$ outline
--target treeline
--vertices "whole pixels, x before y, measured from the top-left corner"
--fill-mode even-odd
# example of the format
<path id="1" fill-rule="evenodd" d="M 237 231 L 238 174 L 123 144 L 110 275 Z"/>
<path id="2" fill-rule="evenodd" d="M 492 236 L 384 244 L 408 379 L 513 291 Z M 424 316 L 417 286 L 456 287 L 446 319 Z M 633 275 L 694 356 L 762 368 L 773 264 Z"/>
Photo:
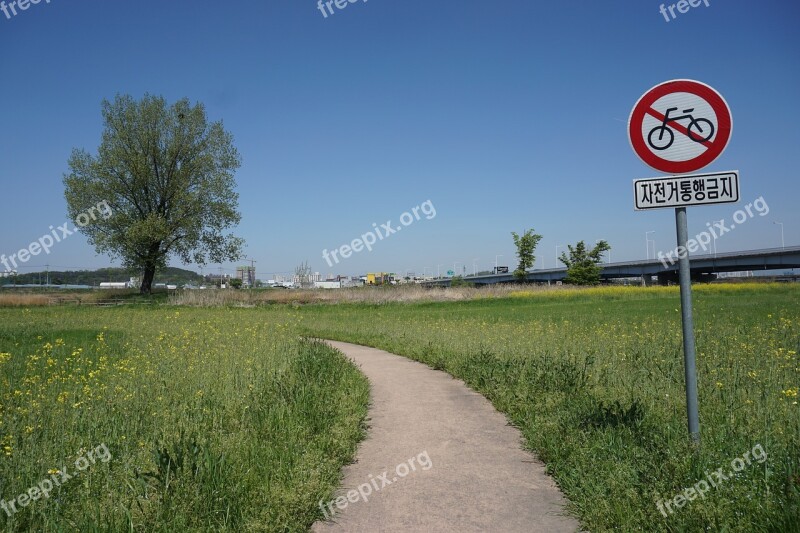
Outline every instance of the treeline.
<path id="1" fill-rule="evenodd" d="M 102 268 L 92 271 L 88 270 L 74 271 L 59 271 L 22 273 L 0 280 L 5 284 L 45 284 L 49 278 L 50 284 L 59 285 L 79 285 L 98 286 L 102 282 L 126 282 L 132 277 L 140 277 L 141 273 L 122 268 Z M 175 267 L 167 267 L 156 274 L 154 282 L 159 283 L 166 283 L 182 285 L 189 284 L 201 284 L 204 280 L 198 273 Z"/>

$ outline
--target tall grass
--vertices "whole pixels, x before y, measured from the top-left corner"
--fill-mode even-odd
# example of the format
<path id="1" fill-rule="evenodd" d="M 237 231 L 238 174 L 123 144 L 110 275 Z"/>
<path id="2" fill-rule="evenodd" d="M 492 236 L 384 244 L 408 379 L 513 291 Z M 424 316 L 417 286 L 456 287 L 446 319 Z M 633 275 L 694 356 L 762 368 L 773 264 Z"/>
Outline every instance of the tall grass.
<path id="1" fill-rule="evenodd" d="M 51 301 L 50 297 L 42 294 L 20 293 L 0 293 L 0 307 L 32 307 L 49 305 Z"/>
<path id="2" fill-rule="evenodd" d="M 90 305 L 113 301 L 115 302 L 122 301 L 130 303 L 152 303 L 166 301 L 167 290 L 156 291 L 151 295 L 140 295 L 138 291 L 129 289 L 124 290 L 120 289 L 110 290 L 54 289 L 4 289 L 0 294 L 0 307 L 38 307 L 50 305 Z"/>
<path id="3" fill-rule="evenodd" d="M 104 443 L 113 459 L 97 463 L 43 498 L 9 515 L 0 509 L 0 531 L 305 531 L 320 513 L 316 502 L 330 497 L 339 479 L 341 467 L 353 458 L 357 441 L 362 437 L 369 390 L 365 379 L 342 355 L 319 343 L 299 341 L 295 334 L 296 318 L 287 307 L 268 315 L 239 310 L 152 308 L 91 309 L 64 307 L 26 310 L 0 310 L 0 498 L 10 501 L 60 470 L 75 473 L 75 460 Z"/>

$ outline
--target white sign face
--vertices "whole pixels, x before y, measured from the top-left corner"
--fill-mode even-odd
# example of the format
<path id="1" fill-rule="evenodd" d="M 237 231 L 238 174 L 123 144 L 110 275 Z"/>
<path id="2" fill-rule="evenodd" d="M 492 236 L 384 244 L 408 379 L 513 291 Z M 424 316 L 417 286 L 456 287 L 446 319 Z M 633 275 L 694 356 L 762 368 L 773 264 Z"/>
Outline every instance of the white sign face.
<path id="1" fill-rule="evenodd" d="M 730 203 L 738 202 L 740 197 L 739 186 L 739 171 L 728 171 L 716 173 L 664 177 L 634 180 L 635 210 L 641 210 Z"/>
<path id="2" fill-rule="evenodd" d="M 657 118 L 650 113 L 646 114 L 641 126 L 641 137 L 646 140 L 649 150 L 655 155 L 669 162 L 681 162 L 698 158 L 709 149 L 705 146 L 706 141 L 712 143 L 716 140 L 718 119 L 713 107 L 704 99 L 694 94 L 686 92 L 677 92 L 667 94 L 657 99 L 651 106 L 653 110 L 664 110 Z M 687 123 L 689 127 L 682 127 Z"/>

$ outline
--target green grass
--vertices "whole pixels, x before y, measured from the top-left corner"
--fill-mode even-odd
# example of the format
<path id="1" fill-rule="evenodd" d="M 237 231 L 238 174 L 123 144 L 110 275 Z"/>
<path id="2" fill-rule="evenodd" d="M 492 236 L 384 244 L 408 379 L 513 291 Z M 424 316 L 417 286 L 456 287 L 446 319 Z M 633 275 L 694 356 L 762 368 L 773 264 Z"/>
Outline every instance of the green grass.
<path id="1" fill-rule="evenodd" d="M 369 383 L 342 355 L 319 343 L 300 341 L 296 334 L 296 316 L 287 308 L 267 314 L 238 309 L 186 309 L 138 306 L 107 309 L 65 307 L 24 310 L 0 309 L 0 497 L 8 502 L 61 470 L 76 473 L 75 461 L 105 444 L 111 460 L 96 462 L 43 499 L 31 503 L 10 516 L 0 508 L 0 531 L 305 531 L 321 514 L 316 503 L 329 498 L 339 482 L 341 467 L 353 458 L 357 442 L 363 437 Z"/>
<path id="2" fill-rule="evenodd" d="M 377 346 L 424 362 L 461 378 L 492 401 L 522 431 L 528 447 L 538 453 L 571 502 L 571 508 L 589 531 L 797 531 L 800 523 L 800 288 L 787 285 L 697 286 L 695 298 L 702 446 L 695 450 L 687 437 L 678 292 L 670 288 L 602 288 L 584 291 L 519 292 L 469 301 L 326 305 L 274 305 L 258 308 L 187 308 L 156 305 L 100 309 L 68 306 L 26 309 L 0 309 L 0 498 L 8 501 L 44 480 L 104 444 L 111 460 L 96 462 L 69 482 L 9 517 L 0 509 L 0 531 L 304 531 L 321 513 L 316 503 L 329 500 L 363 433 L 369 387 L 362 375 L 338 353 L 318 343 L 300 341 L 301 335 L 331 338 Z M 685 490 L 760 445 L 768 455 L 664 518 L 655 505 Z"/>
<path id="3" fill-rule="evenodd" d="M 523 433 L 529 448 L 537 452 L 570 500 L 572 509 L 589 531 L 798 531 L 800 527 L 800 361 L 800 290 L 795 285 L 697 287 L 695 301 L 702 446 L 694 450 L 687 435 L 678 289 L 607 289 L 554 293 L 520 293 L 511 298 L 451 303 L 315 306 L 303 309 L 306 334 L 371 345 L 416 359 L 460 378 L 492 401 Z M 655 505 L 658 500 L 669 500 L 722 466 L 728 472 L 732 461 L 759 445 L 767 452 L 766 461 L 755 461 L 705 494 L 664 517 Z"/>

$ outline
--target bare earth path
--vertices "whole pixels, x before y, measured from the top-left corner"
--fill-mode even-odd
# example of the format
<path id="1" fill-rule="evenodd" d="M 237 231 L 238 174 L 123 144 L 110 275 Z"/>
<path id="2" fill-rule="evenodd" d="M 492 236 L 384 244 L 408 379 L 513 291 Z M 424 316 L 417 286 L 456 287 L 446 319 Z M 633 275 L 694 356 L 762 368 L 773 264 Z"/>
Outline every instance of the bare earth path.
<path id="1" fill-rule="evenodd" d="M 346 467 L 339 503 L 325 502 L 321 505 L 334 520 L 313 524 L 314 532 L 338 531 L 353 532 L 371 531 L 458 532 L 496 531 L 501 532 L 573 532 L 579 530 L 579 523 L 565 515 L 563 497 L 540 463 L 521 448 L 522 436 L 486 399 L 447 374 L 385 351 L 346 343 L 329 341 L 358 364 L 372 385 L 368 439 L 360 444 L 355 463 Z"/>

